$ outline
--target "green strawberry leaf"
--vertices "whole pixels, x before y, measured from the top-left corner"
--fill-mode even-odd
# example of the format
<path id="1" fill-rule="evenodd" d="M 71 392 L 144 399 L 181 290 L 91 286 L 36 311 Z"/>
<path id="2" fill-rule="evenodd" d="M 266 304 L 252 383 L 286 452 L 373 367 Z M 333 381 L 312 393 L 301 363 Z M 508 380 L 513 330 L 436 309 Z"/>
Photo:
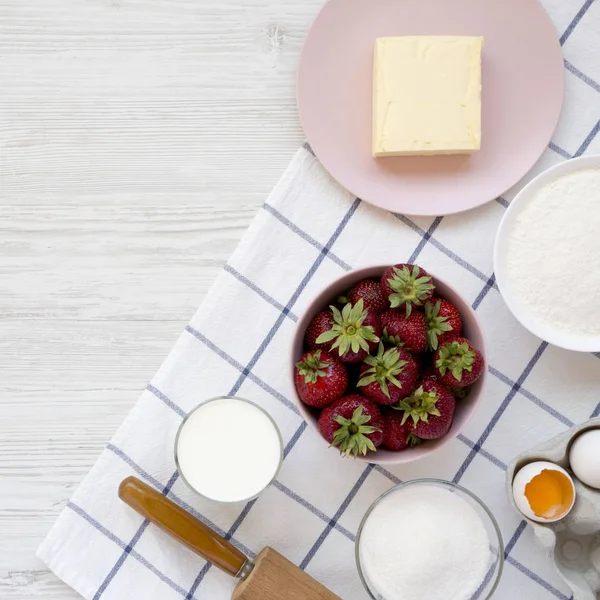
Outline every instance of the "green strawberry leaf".
<path id="1" fill-rule="evenodd" d="M 318 350 L 313 353 L 307 355 L 304 361 L 299 361 L 295 365 L 300 375 L 304 376 L 306 384 L 315 384 L 319 377 L 325 377 L 326 373 L 325 369 L 331 365 L 331 362 L 321 360 L 321 351 Z"/>
<path id="2" fill-rule="evenodd" d="M 337 338 L 338 337 L 338 333 L 332 329 L 331 329 L 318 336 L 315 342 L 319 344 L 324 343 L 325 343 Z"/>
<path id="3" fill-rule="evenodd" d="M 436 405 L 439 398 L 438 394 L 434 392 L 424 392 L 423 386 L 419 386 L 410 396 L 391 408 L 404 411 L 403 419 L 401 423 L 405 424 L 410 417 L 415 425 L 422 421 L 428 424 L 430 416 L 440 416 L 440 412 Z"/>
<path id="4" fill-rule="evenodd" d="M 337 447 L 343 455 L 357 457 L 359 454 L 366 455 L 368 450 L 375 452 L 376 448 L 371 440 L 367 436 L 380 430 L 374 426 L 366 425 L 371 419 L 370 415 L 363 414 L 363 407 L 359 406 L 354 411 L 351 420 L 338 415 L 333 420 L 341 426 L 335 431 L 331 445 Z"/>
<path id="5" fill-rule="evenodd" d="M 389 383 L 400 389 L 402 388 L 402 384 L 396 377 L 403 372 L 409 361 L 401 360 L 398 348 L 392 348 L 385 350 L 382 342 L 379 342 L 378 351 L 375 356 L 369 356 L 365 358 L 364 363 L 369 366 L 363 373 L 357 385 L 360 387 L 376 382 L 378 383 L 381 391 L 390 399 Z"/>
<path id="6" fill-rule="evenodd" d="M 476 353 L 470 349 L 466 342 L 461 343 L 456 340 L 450 343 L 444 344 L 439 350 L 439 357 L 436 363 L 436 367 L 442 376 L 449 370 L 454 378 L 461 383 L 464 370 L 471 372 L 476 358 Z"/>
<path id="7" fill-rule="evenodd" d="M 414 447 L 422 443 L 422 439 L 411 433 L 410 432 L 407 438 L 409 448 L 410 447 Z"/>
<path id="8" fill-rule="evenodd" d="M 439 300 L 434 304 L 428 301 L 425 305 L 425 315 L 427 326 L 427 337 L 429 349 L 435 351 L 438 347 L 438 336 L 453 330 L 453 327 L 448 323 L 449 317 L 447 316 L 439 316 L 441 301 Z"/>
<path id="9" fill-rule="evenodd" d="M 390 304 L 392 308 L 396 308 L 404 304 L 406 308 L 406 315 L 407 319 L 411 315 L 413 306 L 422 306 L 425 301 L 430 297 L 434 287 L 431 277 L 427 276 L 420 276 L 420 268 L 415 265 L 411 268 L 408 266 L 404 266 L 400 269 L 397 267 L 393 267 L 393 273 L 392 277 L 388 278 L 387 282 L 392 292 L 389 297 Z"/>
<path id="10" fill-rule="evenodd" d="M 344 306 L 341 312 L 334 306 L 330 307 L 333 317 L 333 323 L 331 329 L 323 333 L 316 339 L 316 344 L 325 343 L 333 341 L 331 350 L 337 349 L 340 356 L 343 357 L 350 351 L 357 353 L 361 351 L 369 352 L 370 347 L 368 342 L 375 342 L 379 341 L 372 326 L 368 326 L 362 325 L 368 314 L 368 310 L 364 309 L 364 304 L 362 299 L 360 299 L 354 306 L 349 303 Z"/>

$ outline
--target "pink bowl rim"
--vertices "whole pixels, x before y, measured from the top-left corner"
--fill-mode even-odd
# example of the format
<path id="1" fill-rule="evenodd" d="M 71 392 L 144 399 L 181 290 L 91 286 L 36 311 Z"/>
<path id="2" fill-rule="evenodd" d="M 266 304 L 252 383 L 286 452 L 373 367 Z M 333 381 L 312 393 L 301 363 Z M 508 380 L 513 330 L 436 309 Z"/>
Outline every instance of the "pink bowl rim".
<path id="1" fill-rule="evenodd" d="M 426 443 L 417 448 L 397 452 L 387 451 L 385 456 L 378 458 L 377 453 L 360 456 L 355 459 L 366 463 L 382 465 L 407 464 L 420 460 L 434 453 L 445 446 L 462 432 L 473 416 L 484 394 L 488 374 L 487 351 L 484 332 L 477 314 L 473 308 L 455 288 L 429 268 L 425 270 L 433 277 L 435 282 L 446 288 L 460 300 L 463 307 L 460 311 L 462 316 L 465 306 L 471 318 L 474 331 L 470 331 L 470 338 L 478 337 L 480 341 L 477 347 L 483 355 L 485 364 L 483 374 L 476 383 L 478 389 L 471 397 L 470 403 L 461 414 L 461 424 L 441 439 Z M 322 436 L 316 424 L 316 419 L 307 406 L 301 401 L 296 392 L 294 381 L 294 368 L 299 356 L 295 348 L 302 347 L 305 328 L 308 324 L 311 315 L 315 315 L 318 307 L 334 295 L 329 291 L 348 279 L 348 287 L 359 280 L 380 275 L 390 264 L 364 266 L 350 271 L 332 281 L 317 294 L 313 297 L 296 323 L 290 354 L 290 364 L 289 372 L 294 401 L 302 417 L 310 428 L 317 433 L 320 442 L 330 451 L 335 451 Z"/>

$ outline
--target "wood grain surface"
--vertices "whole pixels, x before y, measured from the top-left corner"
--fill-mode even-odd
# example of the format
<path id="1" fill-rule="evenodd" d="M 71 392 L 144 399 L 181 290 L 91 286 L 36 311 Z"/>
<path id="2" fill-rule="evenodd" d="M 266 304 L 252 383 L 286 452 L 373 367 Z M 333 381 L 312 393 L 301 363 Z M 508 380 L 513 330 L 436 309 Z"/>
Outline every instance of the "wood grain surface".
<path id="1" fill-rule="evenodd" d="M 320 8 L 321 0 L 0 0 L 0 596 L 1 600 L 48 599 L 72 600 L 79 597 L 50 574 L 35 557 L 35 549 L 72 493 L 154 373 L 304 137 L 296 115 L 294 81 L 299 52 L 308 26 Z"/>
<path id="2" fill-rule="evenodd" d="M 343 600 L 326 588 L 272 548 L 266 547 L 257 555 L 254 568 L 247 579 L 238 584 L 232 595 L 232 600 L 283 600 L 281 591 L 285 588 L 285 600 Z"/>

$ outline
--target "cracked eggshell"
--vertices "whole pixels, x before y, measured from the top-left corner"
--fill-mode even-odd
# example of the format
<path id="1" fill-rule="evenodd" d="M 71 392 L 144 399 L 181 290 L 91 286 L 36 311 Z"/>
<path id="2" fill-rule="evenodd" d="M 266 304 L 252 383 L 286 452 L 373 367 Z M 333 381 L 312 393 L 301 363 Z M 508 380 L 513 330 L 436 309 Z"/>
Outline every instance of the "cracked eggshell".
<path id="1" fill-rule="evenodd" d="M 535 461 L 524 466 L 517 472 L 512 482 L 513 498 L 517 507 L 523 515 L 532 520 L 543 523 L 555 522 L 565 517 L 572 509 L 575 503 L 576 495 L 574 484 L 572 479 L 568 472 L 560 466 L 548 461 Z M 572 501 L 568 505 L 566 504 L 560 508 L 560 513 L 553 517 L 546 517 L 536 514 L 528 498 L 527 493 L 528 486 L 532 483 L 534 479 L 541 475 L 545 471 L 552 471 L 564 476 L 570 485 L 572 493 Z M 557 508 L 562 505 L 557 505 Z"/>
<path id="2" fill-rule="evenodd" d="M 538 523 L 524 515 L 524 518 L 531 526 L 540 547 L 563 580 L 573 590 L 573 600 L 600 600 L 600 507 L 600 491 L 584 484 L 572 474 L 577 496 L 573 508 L 567 516 L 553 523 Z M 516 457 L 508 467 L 505 485 L 509 501 L 515 510 L 521 513 L 513 497 L 513 482 L 517 473 L 523 466 L 536 461 L 549 461 L 569 471 L 569 450 L 575 439 L 581 434 L 587 431 L 600 429 L 600 417 L 588 421 L 565 432 Z M 563 555 L 561 550 L 566 540 L 576 540 L 584 551 L 583 557 L 574 562 Z"/>

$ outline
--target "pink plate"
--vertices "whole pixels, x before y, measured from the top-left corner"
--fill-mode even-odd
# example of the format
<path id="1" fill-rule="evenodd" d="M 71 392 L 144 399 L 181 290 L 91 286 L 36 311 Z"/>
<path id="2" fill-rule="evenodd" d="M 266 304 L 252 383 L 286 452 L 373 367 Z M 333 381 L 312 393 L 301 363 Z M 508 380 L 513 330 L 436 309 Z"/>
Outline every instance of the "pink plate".
<path id="1" fill-rule="evenodd" d="M 558 121 L 564 95 L 564 69 L 561 48 L 551 21 L 537 0 L 329 0 L 316 19 L 306 39 L 299 66 L 297 96 L 300 117 L 309 143 L 318 158 L 335 179 L 359 198 L 391 211 L 415 215 L 445 215 L 476 207 L 499 196 L 521 179 L 534 164 L 547 146 Z M 374 41 L 377 37 L 399 35 L 484 35 L 483 66 L 483 98 L 482 149 L 470 156 L 397 157 L 374 159 L 371 154 L 372 67 Z"/>

